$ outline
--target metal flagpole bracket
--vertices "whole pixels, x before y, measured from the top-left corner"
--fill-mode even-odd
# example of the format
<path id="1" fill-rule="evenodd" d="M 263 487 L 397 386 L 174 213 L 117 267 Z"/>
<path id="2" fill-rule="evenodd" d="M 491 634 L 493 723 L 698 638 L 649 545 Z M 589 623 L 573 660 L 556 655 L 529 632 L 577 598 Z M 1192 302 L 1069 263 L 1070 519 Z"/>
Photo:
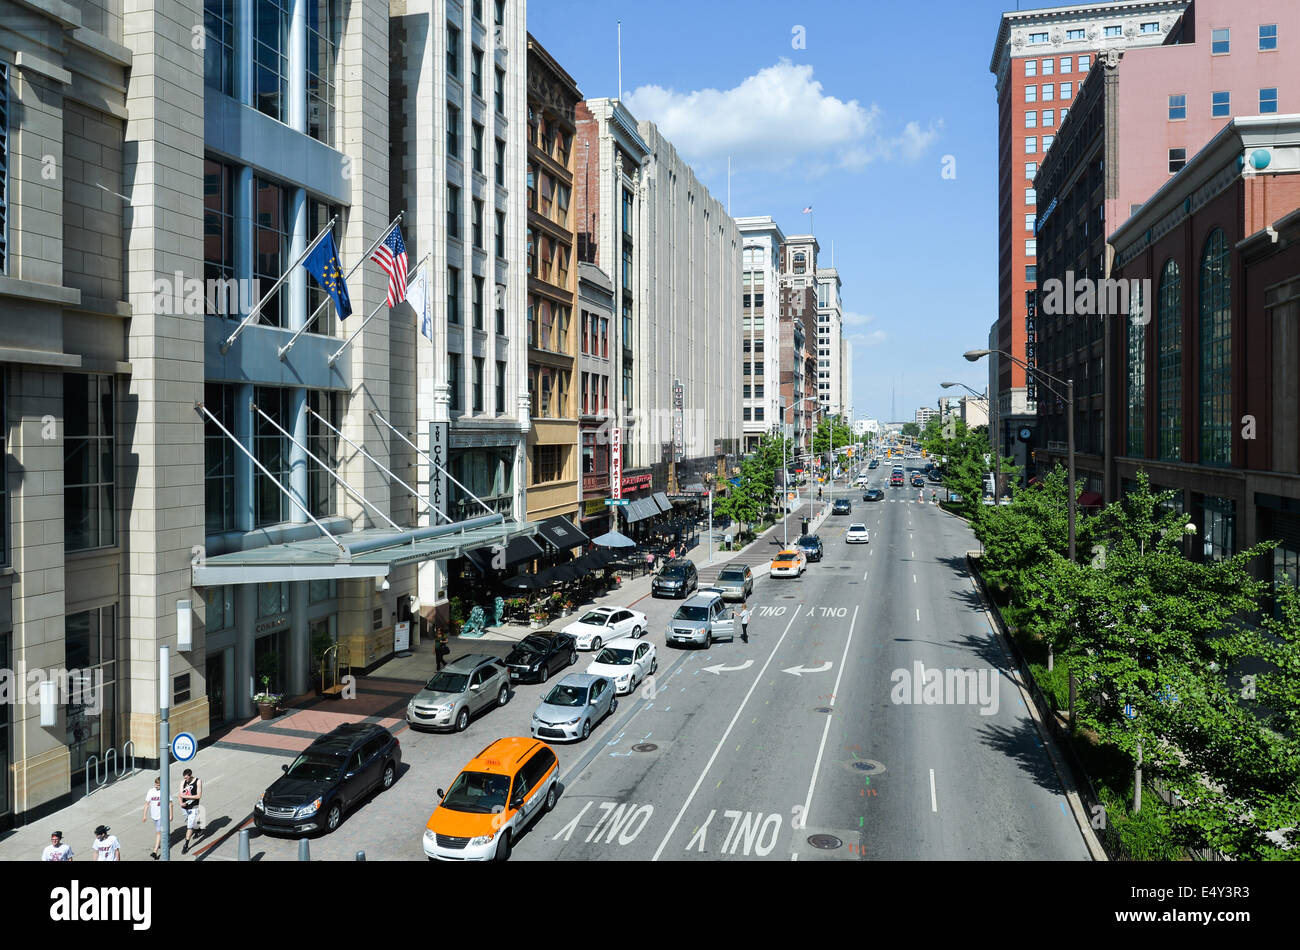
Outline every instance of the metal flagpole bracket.
<path id="1" fill-rule="evenodd" d="M 477 502 L 490 514 L 498 514 L 491 507 L 458 480 L 444 467 L 436 462 L 407 438 L 381 415 L 377 410 L 371 410 L 370 414 L 383 424 L 422 457 L 432 466 L 444 473 L 449 480 Z"/>

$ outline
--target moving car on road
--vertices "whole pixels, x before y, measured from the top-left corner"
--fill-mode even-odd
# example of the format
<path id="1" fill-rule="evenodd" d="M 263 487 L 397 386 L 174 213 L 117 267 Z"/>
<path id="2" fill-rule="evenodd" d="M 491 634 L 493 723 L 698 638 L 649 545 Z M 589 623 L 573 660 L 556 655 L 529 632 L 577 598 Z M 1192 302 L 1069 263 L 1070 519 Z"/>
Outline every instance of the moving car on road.
<path id="1" fill-rule="evenodd" d="M 823 546 L 820 537 L 816 535 L 804 535 L 798 539 L 795 546 L 802 551 L 809 562 L 815 561 L 820 562 L 823 557 Z"/>
<path id="2" fill-rule="evenodd" d="M 869 461 L 868 468 L 871 469 L 875 469 L 879 467 L 879 459 L 874 458 Z"/>
<path id="3" fill-rule="evenodd" d="M 787 577 L 792 576 L 797 577 L 802 575 L 806 569 L 807 560 L 803 552 L 797 549 L 788 549 L 780 552 L 772 562 L 770 572 L 771 577 Z"/>
<path id="4" fill-rule="evenodd" d="M 647 617 L 644 613 L 627 608 L 612 606 L 599 606 L 588 611 L 578 620 L 562 628 L 562 633 L 572 636 L 579 650 L 599 650 L 604 643 L 627 636 L 639 638 L 647 627 Z"/>
<path id="5" fill-rule="evenodd" d="M 654 645 L 648 642 L 626 639 L 613 642 L 605 647 L 589 665 L 586 671 L 589 675 L 607 678 L 614 683 L 616 691 L 621 694 L 630 692 L 649 675 L 657 671 L 657 655 Z"/>
<path id="6" fill-rule="evenodd" d="M 680 606 L 666 628 L 666 644 L 693 643 L 709 648 L 715 639 L 725 639 L 729 641 L 734 640 L 734 612 L 726 606 L 718 595 L 697 595 Z"/>
<path id="7" fill-rule="evenodd" d="M 850 498 L 837 498 L 834 503 L 832 509 L 832 514 L 839 515 L 851 513 L 852 507 Z"/>
<path id="8" fill-rule="evenodd" d="M 881 501 L 884 497 L 884 493 L 882 490 L 873 488 L 866 491 L 863 496 L 863 500 L 869 502 Z"/>
<path id="9" fill-rule="evenodd" d="M 546 695 L 532 716 L 531 731 L 533 736 L 540 739 L 585 740 L 595 725 L 617 710 L 618 704 L 614 683 L 609 678 L 582 673 L 571 673 L 562 678 Z"/>
<path id="10" fill-rule="evenodd" d="M 713 586 L 720 591 L 723 600 L 736 600 L 745 601 L 752 595 L 754 584 L 754 577 L 752 569 L 744 565 L 732 565 L 723 568 Z"/>
<path id="11" fill-rule="evenodd" d="M 566 633 L 542 632 L 528 635 L 507 655 L 505 661 L 511 682 L 532 681 L 543 683 L 556 671 L 577 662 L 577 651 L 574 637 Z"/>
<path id="12" fill-rule="evenodd" d="M 869 543 L 870 538 L 869 531 L 864 523 L 855 523 L 850 525 L 846 533 L 846 543 Z"/>
<path id="13" fill-rule="evenodd" d="M 698 588 L 698 573 L 694 562 L 680 558 L 667 563 L 652 581 L 651 593 L 653 597 L 666 596 L 687 597 Z"/>
<path id="14" fill-rule="evenodd" d="M 401 758 L 400 741 L 378 723 L 344 723 L 315 740 L 289 765 L 282 766 L 284 774 L 265 790 L 254 805 L 253 814 L 256 827 L 263 832 L 301 835 L 312 832 L 330 833 L 338 827 L 344 814 L 375 788 L 386 790 L 393 784 Z"/>
<path id="15" fill-rule="evenodd" d="M 412 726 L 463 731 L 468 727 L 471 716 L 495 705 L 504 706 L 510 698 L 509 674 L 501 659 L 485 654 L 471 654 L 455 660 L 429 680 L 425 687 L 408 704 L 406 721 Z"/>
<path id="16" fill-rule="evenodd" d="M 901 472 L 896 472 L 890 476 L 890 487 L 904 487 L 904 479 Z"/>
<path id="17" fill-rule="evenodd" d="M 557 795 L 558 765 L 554 752 L 544 743 L 531 738 L 513 737 L 496 740 L 465 766 L 447 791 L 437 790 L 440 802 L 428 820 L 422 841 L 425 854 L 431 860 L 505 860 L 509 857 L 513 842 L 538 816 L 554 807 Z"/>

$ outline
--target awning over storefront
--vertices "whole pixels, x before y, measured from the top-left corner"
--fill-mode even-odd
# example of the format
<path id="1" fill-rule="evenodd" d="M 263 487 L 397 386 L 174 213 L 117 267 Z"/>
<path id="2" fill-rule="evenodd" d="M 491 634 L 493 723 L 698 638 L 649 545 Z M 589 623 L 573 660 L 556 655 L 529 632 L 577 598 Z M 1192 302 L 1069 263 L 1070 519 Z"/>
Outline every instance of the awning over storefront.
<path id="1" fill-rule="evenodd" d="M 1093 491 L 1088 491 L 1081 494 L 1078 498 L 1077 505 L 1081 507 L 1095 508 L 1104 506 L 1104 499 L 1102 495 Z"/>
<path id="2" fill-rule="evenodd" d="M 590 541 L 586 534 L 576 527 L 566 518 L 562 516 L 556 516 L 546 519 L 538 524 L 538 533 L 540 537 L 552 545 L 556 550 L 567 551 L 580 545 L 586 546 Z"/>
<path id="3" fill-rule="evenodd" d="M 510 569 L 518 565 L 544 556 L 547 552 L 530 536 L 520 535 L 510 540 L 506 546 L 504 564 L 498 564 L 497 569 L 492 566 L 495 555 L 494 544 L 466 552 L 465 556 L 484 574 Z"/>
<path id="4" fill-rule="evenodd" d="M 707 490 L 703 482 L 695 482 L 684 485 L 683 492 L 687 494 L 692 494 L 703 495 L 707 493 Z"/>
<path id="5" fill-rule="evenodd" d="M 652 497 L 662 513 L 672 511 L 672 505 L 665 492 L 655 492 Z"/>
<path id="6" fill-rule="evenodd" d="M 367 529 L 340 535 L 335 539 L 324 537 L 266 546 L 209 557 L 191 567 L 194 586 L 212 586 L 230 584 L 287 582 L 388 576 L 392 569 L 402 565 L 464 556 L 469 551 L 535 534 L 539 524 L 508 522 L 499 514 L 449 524 L 397 532 L 386 529 Z"/>
<path id="7" fill-rule="evenodd" d="M 642 498 L 631 500 L 624 510 L 625 518 L 628 524 L 634 523 L 659 514 L 660 510 L 652 498 Z"/>

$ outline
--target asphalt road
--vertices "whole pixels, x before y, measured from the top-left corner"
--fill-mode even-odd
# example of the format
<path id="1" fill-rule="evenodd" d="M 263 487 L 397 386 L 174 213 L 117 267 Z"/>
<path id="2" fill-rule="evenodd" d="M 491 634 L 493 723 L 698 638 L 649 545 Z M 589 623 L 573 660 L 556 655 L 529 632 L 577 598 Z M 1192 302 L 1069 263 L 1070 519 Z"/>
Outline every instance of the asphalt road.
<path id="1" fill-rule="evenodd" d="M 640 860 L 1087 859 L 1088 854 L 1059 782 L 1015 686 L 1004 674 L 1010 663 L 991 634 L 963 560 L 975 540 L 962 521 L 917 498 L 917 489 L 885 489 L 886 501 L 868 504 L 841 486 L 855 504 L 851 516 L 831 516 L 820 530 L 826 555 L 799 579 L 758 578 L 749 642 L 721 642 L 707 650 L 666 648 L 663 631 L 679 602 L 645 598 L 633 605 L 649 614 L 649 638 L 659 653 L 659 674 L 632 693 L 584 744 L 551 744 L 559 756 L 562 787 L 558 805 L 515 842 L 513 860 Z M 400 732 L 404 768 L 393 788 L 361 805 L 335 833 L 311 841 L 313 860 L 345 860 L 364 849 L 371 860 L 424 860 L 420 839 L 439 787 L 447 787 L 465 762 L 499 736 L 527 735 L 529 719 L 547 686 L 520 685 L 507 705 L 482 715 L 462 734 Z M 298 843 L 254 834 L 253 853 L 269 860 L 293 860 Z M 846 545 L 843 529 L 860 520 L 872 530 L 870 544 Z M 234 837 L 206 857 L 234 859 Z M 943 674 L 939 684 L 922 672 L 913 689 L 917 663 Z M 871 483 L 882 488 L 889 472 L 876 469 Z M 576 670 L 584 670 L 592 655 L 583 653 Z"/>

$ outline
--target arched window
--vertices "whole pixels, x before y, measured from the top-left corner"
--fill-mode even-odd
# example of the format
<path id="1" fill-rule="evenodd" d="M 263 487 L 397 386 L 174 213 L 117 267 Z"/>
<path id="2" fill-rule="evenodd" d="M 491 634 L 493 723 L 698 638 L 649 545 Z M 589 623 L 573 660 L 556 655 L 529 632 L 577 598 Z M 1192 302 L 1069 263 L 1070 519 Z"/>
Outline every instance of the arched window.
<path id="1" fill-rule="evenodd" d="M 1200 463 L 1205 464 L 1229 465 L 1231 461 L 1231 294 L 1229 267 L 1229 250 L 1223 230 L 1216 228 L 1207 239 L 1201 261 L 1199 282 L 1200 394 Z"/>
<path id="2" fill-rule="evenodd" d="M 1127 357 L 1128 375 L 1127 398 L 1127 455 L 1134 457 L 1145 457 L 1145 447 L 1146 363 L 1145 358 L 1145 332 L 1150 313 L 1150 302 L 1142 299 L 1140 291 L 1143 282 L 1135 280 L 1131 282 L 1134 289 L 1130 292 L 1127 326 Z"/>
<path id="3" fill-rule="evenodd" d="M 1164 264 L 1159 284 L 1157 325 L 1158 369 L 1157 421 L 1158 431 L 1158 458 L 1170 460 L 1182 460 L 1182 301 L 1181 274 L 1178 265 L 1171 259 Z"/>

